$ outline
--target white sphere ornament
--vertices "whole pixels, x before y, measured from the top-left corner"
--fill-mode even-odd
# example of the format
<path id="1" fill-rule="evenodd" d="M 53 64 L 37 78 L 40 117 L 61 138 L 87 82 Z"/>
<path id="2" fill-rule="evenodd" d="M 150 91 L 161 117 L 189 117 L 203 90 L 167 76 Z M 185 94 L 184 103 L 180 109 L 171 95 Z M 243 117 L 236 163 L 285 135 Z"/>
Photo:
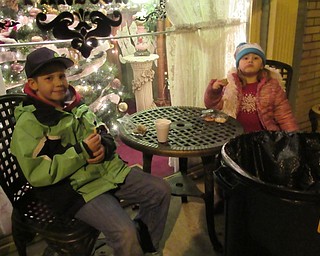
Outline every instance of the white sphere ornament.
<path id="1" fill-rule="evenodd" d="M 118 108 L 120 112 L 126 112 L 128 110 L 128 106 L 126 102 L 121 102 L 118 104 Z"/>

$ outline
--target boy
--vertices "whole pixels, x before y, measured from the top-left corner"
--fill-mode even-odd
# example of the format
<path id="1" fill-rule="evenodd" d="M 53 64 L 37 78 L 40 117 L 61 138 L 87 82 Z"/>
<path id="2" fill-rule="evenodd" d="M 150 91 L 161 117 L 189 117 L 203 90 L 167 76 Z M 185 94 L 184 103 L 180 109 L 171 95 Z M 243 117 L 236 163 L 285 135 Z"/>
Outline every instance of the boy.
<path id="1" fill-rule="evenodd" d="M 147 252 L 153 253 L 159 249 L 159 242 L 163 234 L 170 202 L 170 189 L 167 183 L 162 179 L 143 172 L 137 168 L 130 168 L 123 162 L 115 152 L 116 145 L 106 126 L 97 120 L 95 114 L 89 110 L 88 106 L 82 103 L 80 95 L 68 83 L 65 70 L 73 65 L 72 60 L 59 56 L 56 52 L 44 47 L 31 52 L 26 58 L 25 71 L 28 79 L 24 89 L 27 99 L 15 109 L 16 124 L 11 144 L 11 152 L 15 155 L 28 182 L 35 187 L 38 194 L 47 199 L 50 204 L 62 214 L 66 214 L 81 220 L 101 231 L 105 235 L 107 243 L 114 251 L 114 255 L 123 256 L 139 256 Z M 120 198 L 129 203 L 136 203 L 140 204 L 139 211 L 133 222 L 119 203 Z M 148 229 L 147 236 L 140 237 L 135 222 Z M 151 239 L 151 242 L 147 244 L 143 242 Z"/>

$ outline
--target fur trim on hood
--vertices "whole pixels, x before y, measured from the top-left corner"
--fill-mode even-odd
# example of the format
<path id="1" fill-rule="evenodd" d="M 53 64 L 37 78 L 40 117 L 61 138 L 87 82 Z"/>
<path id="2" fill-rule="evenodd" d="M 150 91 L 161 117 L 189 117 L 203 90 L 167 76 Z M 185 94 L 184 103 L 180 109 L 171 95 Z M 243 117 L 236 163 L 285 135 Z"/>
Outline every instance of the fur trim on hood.
<path id="1" fill-rule="evenodd" d="M 240 103 L 242 99 L 242 95 L 243 94 L 239 93 L 240 88 L 237 87 L 241 85 L 241 83 L 237 74 L 237 68 L 233 68 L 227 73 L 227 77 L 228 83 L 224 88 L 223 96 L 222 98 L 223 102 L 223 106 L 222 111 L 227 114 L 234 118 L 236 118 L 236 114 L 237 114 Z M 278 80 L 279 84 L 285 92 L 285 84 L 283 80 L 281 75 L 277 69 L 267 66 L 264 67 L 269 70 L 271 78 Z M 263 78 L 260 82 L 265 82 L 265 78 Z"/>

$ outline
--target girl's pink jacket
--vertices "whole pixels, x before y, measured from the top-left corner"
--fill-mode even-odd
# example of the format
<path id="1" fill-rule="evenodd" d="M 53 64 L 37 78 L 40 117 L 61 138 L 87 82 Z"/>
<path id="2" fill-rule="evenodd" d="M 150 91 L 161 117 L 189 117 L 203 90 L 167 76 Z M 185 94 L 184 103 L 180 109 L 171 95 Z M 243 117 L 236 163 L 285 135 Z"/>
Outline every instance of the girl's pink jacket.
<path id="1" fill-rule="evenodd" d="M 296 131 L 299 129 L 296 121 L 293 115 L 290 104 L 287 98 L 284 90 L 280 84 L 278 79 L 272 77 L 268 82 L 265 77 L 259 81 L 256 98 L 256 105 L 259 118 L 265 130 L 276 131 Z M 216 80 L 211 80 L 204 94 L 204 103 L 207 108 L 211 108 L 218 109 L 235 118 L 239 111 L 240 103 L 243 97 L 242 90 L 242 86 L 236 71 L 232 72 L 229 72 L 227 77 L 228 81 L 228 85 L 227 85 L 221 89 L 216 90 L 212 89 L 212 85 Z"/>

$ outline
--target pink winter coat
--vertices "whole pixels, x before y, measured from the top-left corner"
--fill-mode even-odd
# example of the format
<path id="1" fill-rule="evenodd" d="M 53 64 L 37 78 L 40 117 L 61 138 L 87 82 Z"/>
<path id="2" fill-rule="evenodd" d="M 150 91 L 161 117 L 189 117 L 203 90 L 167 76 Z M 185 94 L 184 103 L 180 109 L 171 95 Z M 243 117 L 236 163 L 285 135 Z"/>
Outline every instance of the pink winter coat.
<path id="1" fill-rule="evenodd" d="M 257 86 L 256 104 L 258 115 L 261 123 L 265 130 L 276 131 L 297 131 L 299 128 L 291 110 L 291 108 L 285 92 L 279 83 L 279 79 L 272 78 L 268 81 L 263 77 Z M 236 72 L 229 72 L 227 77 L 228 83 L 223 89 L 213 90 L 211 85 L 217 80 L 211 80 L 204 94 L 204 103 L 207 108 L 212 108 L 221 110 L 232 117 L 236 118 L 239 111 L 241 101 L 243 96 L 242 91 L 242 85 Z"/>

